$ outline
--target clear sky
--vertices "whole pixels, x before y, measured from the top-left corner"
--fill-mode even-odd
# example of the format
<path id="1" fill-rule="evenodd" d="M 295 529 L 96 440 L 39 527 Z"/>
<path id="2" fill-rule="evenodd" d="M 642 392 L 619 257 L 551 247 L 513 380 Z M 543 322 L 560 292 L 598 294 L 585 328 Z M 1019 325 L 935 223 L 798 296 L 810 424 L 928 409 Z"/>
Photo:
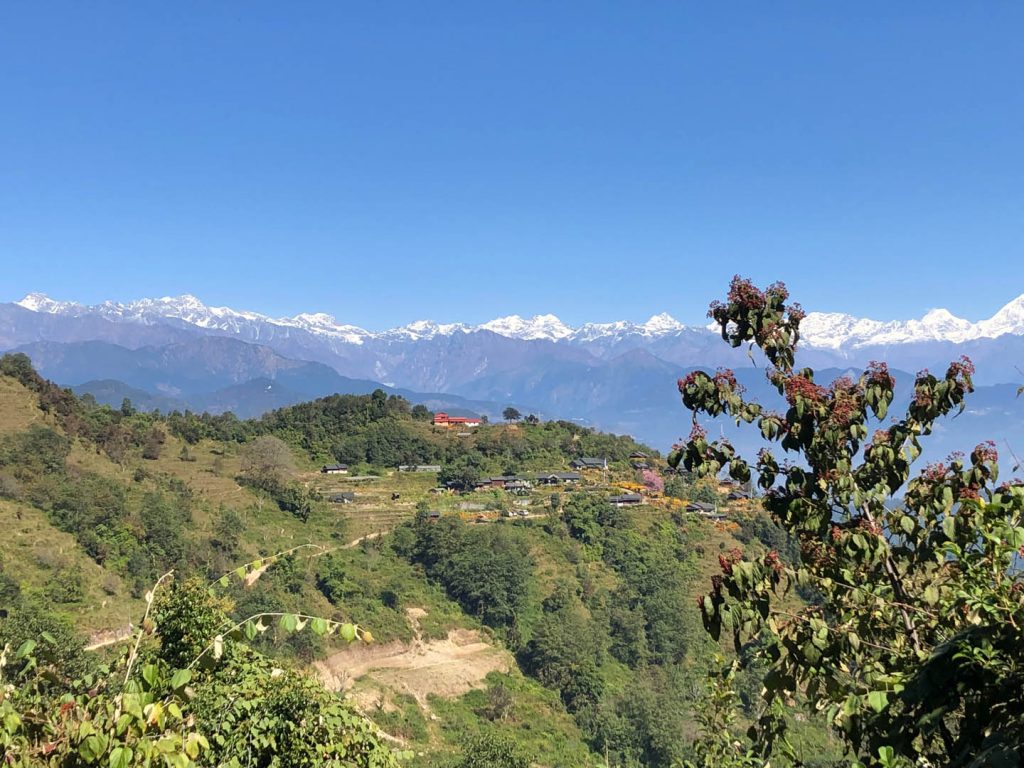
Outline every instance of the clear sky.
<path id="1" fill-rule="evenodd" d="M 736 271 L 765 282 L 783 278 L 807 309 L 843 311 L 885 319 L 913 317 L 936 305 L 977 320 L 1024 291 L 1024 4 L 1017 2 L 702 3 L 690 2 L 133 2 L 0 3 L 0 301 L 34 291 L 85 302 L 193 293 L 207 302 L 280 314 L 319 310 L 374 330 L 422 318 L 478 322 L 503 314 L 555 313 L 568 323 L 644 318 L 662 310 L 693 323 Z"/>

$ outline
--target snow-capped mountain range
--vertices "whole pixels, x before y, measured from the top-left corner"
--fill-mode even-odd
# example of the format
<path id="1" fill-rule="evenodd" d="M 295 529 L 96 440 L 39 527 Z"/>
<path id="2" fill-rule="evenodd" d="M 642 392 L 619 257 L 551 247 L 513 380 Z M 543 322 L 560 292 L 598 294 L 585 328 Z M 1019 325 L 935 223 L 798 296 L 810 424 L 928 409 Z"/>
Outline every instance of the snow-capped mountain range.
<path id="1" fill-rule="evenodd" d="M 117 406 L 125 396 L 145 407 L 231 410 L 243 416 L 337 392 L 369 391 L 382 385 L 435 409 L 461 409 L 498 418 L 507 404 L 540 417 L 574 419 L 611 431 L 631 434 L 662 448 L 687 430 L 675 381 L 689 369 L 731 367 L 752 390 L 764 380 L 763 359 L 723 343 L 713 328 L 684 325 L 666 313 L 643 322 L 619 321 L 570 326 L 553 315 L 501 317 L 478 325 L 421 321 L 383 331 L 370 331 L 317 312 L 276 319 L 261 313 L 209 306 L 190 295 L 88 306 L 31 293 L 19 301 L 0 304 L 0 351 L 16 350 L 28 354 L 43 375 Z M 914 321 L 881 321 L 834 313 L 811 313 L 804 319 L 798 362 L 818 370 L 822 379 L 860 370 L 872 360 L 886 360 L 904 389 L 915 371 L 926 368 L 939 372 L 960 355 L 968 355 L 976 364 L 978 390 L 963 417 L 943 424 L 936 442 L 943 450 L 964 449 L 987 437 L 1024 445 L 1024 397 L 1014 396 L 1024 377 L 1024 294 L 987 319 L 971 322 L 939 308 Z"/>
<path id="2" fill-rule="evenodd" d="M 509 339 L 587 344 L 636 337 L 652 340 L 706 329 L 686 326 L 664 312 L 642 323 L 629 322 L 589 323 L 573 328 L 551 313 L 527 318 L 514 314 L 477 325 L 457 323 L 441 324 L 424 320 L 376 333 L 339 321 L 326 313 L 304 313 L 277 319 L 255 312 L 208 306 L 192 295 L 139 300 L 127 303 L 106 302 L 90 306 L 68 301 L 56 301 L 41 293 L 30 293 L 15 304 L 33 312 L 73 317 L 96 316 L 115 322 L 156 324 L 173 320 L 210 331 L 239 334 L 258 325 L 301 330 L 339 342 L 361 345 L 371 340 L 421 341 L 438 337 L 487 331 Z M 978 339 L 993 339 L 1006 334 L 1024 335 L 1024 293 L 989 318 L 975 322 L 955 316 L 946 309 L 932 309 L 923 318 L 904 321 L 879 321 L 838 313 L 810 312 L 801 325 L 803 343 L 813 347 L 835 350 L 925 342 L 946 342 L 957 344 Z"/>

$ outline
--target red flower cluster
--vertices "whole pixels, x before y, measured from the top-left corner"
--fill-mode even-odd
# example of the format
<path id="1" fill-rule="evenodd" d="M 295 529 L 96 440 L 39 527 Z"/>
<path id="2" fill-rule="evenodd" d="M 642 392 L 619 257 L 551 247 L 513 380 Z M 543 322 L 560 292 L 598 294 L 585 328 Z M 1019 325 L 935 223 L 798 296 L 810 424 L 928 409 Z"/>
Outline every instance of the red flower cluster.
<path id="1" fill-rule="evenodd" d="M 682 393 L 688 386 L 692 384 L 701 373 L 700 371 L 692 371 L 684 378 L 677 379 L 677 384 L 678 390 Z"/>
<path id="2" fill-rule="evenodd" d="M 789 298 L 789 293 L 788 289 L 784 283 L 780 281 L 776 281 L 768 286 L 766 293 L 778 297 L 782 302 Z"/>
<path id="3" fill-rule="evenodd" d="M 770 550 L 764 557 L 763 564 L 767 567 L 771 569 L 776 573 L 780 573 L 785 569 L 776 550 Z"/>
<path id="4" fill-rule="evenodd" d="M 785 381 L 785 396 L 790 405 L 796 405 L 797 400 L 800 399 L 814 403 L 820 403 L 825 397 L 825 390 L 808 379 L 802 376 L 790 376 Z"/>
<path id="5" fill-rule="evenodd" d="M 927 465 L 921 472 L 921 478 L 927 482 L 934 483 L 940 482 L 947 474 L 948 468 L 944 463 L 936 462 Z"/>
<path id="6" fill-rule="evenodd" d="M 720 388 L 724 387 L 737 392 L 742 392 L 744 388 L 738 383 L 734 373 L 731 369 L 725 368 L 718 368 L 713 378 L 714 383 Z"/>
<path id="7" fill-rule="evenodd" d="M 998 462 L 998 453 L 993 441 L 989 440 L 977 445 L 971 455 L 971 460 L 973 464 L 990 463 Z"/>
<path id="8" fill-rule="evenodd" d="M 832 396 L 832 405 L 831 414 L 833 422 L 841 427 L 847 427 L 860 412 L 859 401 L 859 391 L 857 386 L 848 376 L 842 376 L 833 381 L 829 389 Z"/>
<path id="9" fill-rule="evenodd" d="M 980 499 L 978 487 L 974 485 L 970 485 L 961 489 L 958 496 L 960 500 L 976 500 Z"/>
<path id="10" fill-rule="evenodd" d="M 970 358 L 965 355 L 960 357 L 959 361 L 952 362 L 949 367 L 946 374 L 946 378 L 951 379 L 957 379 L 965 376 L 970 378 L 975 372 L 975 368 Z"/>
<path id="11" fill-rule="evenodd" d="M 719 556 L 718 560 L 721 568 L 725 575 L 731 575 L 734 564 L 742 559 L 742 551 L 738 548 L 733 548 L 727 553 Z"/>
<path id="12" fill-rule="evenodd" d="M 698 423 L 693 423 L 689 437 L 689 441 L 694 442 L 706 439 L 707 433 L 705 429 Z"/>
<path id="13" fill-rule="evenodd" d="M 763 309 L 766 303 L 764 294 L 749 280 L 736 275 L 732 279 L 727 297 L 728 301 L 744 310 L 758 310 Z"/>
<path id="14" fill-rule="evenodd" d="M 794 324 L 798 324 L 805 318 L 807 314 L 799 303 L 793 303 L 788 308 L 788 315 L 790 323 Z"/>
<path id="15" fill-rule="evenodd" d="M 873 520 L 869 520 L 865 517 L 860 517 L 858 524 L 861 529 L 865 530 L 874 535 L 881 535 L 882 529 L 879 523 Z"/>
<path id="16" fill-rule="evenodd" d="M 887 364 L 881 361 L 872 361 L 868 363 L 867 378 L 869 383 L 876 384 L 888 389 L 892 389 L 896 382 L 889 372 Z"/>
<path id="17" fill-rule="evenodd" d="M 934 398 L 932 390 L 926 386 L 918 386 L 915 390 L 913 401 L 913 404 L 921 408 L 928 408 L 933 404 Z"/>

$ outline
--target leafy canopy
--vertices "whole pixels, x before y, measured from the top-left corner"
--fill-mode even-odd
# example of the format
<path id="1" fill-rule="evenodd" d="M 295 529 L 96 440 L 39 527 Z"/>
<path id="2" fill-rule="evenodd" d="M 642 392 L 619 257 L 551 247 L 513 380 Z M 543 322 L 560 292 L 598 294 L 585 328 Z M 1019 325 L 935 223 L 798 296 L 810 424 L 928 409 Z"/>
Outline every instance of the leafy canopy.
<path id="1" fill-rule="evenodd" d="M 964 409 L 974 368 L 966 357 L 951 364 L 942 376 L 919 372 L 907 412 L 887 421 L 895 384 L 884 363 L 873 363 L 857 378 L 842 377 L 825 386 L 815 381 L 812 369 L 794 367 L 802 312 L 779 283 L 762 290 L 737 276 L 725 302 L 714 302 L 709 312 L 728 344 L 757 346 L 771 364 L 765 373 L 787 404 L 781 413 L 746 400 L 731 371 L 695 372 L 677 382 L 685 406 L 693 412 L 693 430 L 687 443 L 676 448 L 669 461 L 702 476 L 716 476 L 724 467 L 735 480 L 747 481 L 754 471 L 764 494 L 764 506 L 775 522 L 800 543 L 800 564 L 790 566 L 774 552 L 754 562 L 737 550 L 720 558 L 721 574 L 713 577 L 711 593 L 699 599 L 706 628 L 715 636 L 730 634 L 737 647 L 756 641 L 769 668 L 764 684 L 765 713 L 752 732 L 763 751 L 784 743 L 781 706 L 803 696 L 812 709 L 824 712 L 860 760 L 886 765 L 977 766 L 1020 761 L 1024 730 L 1024 591 L 1019 559 L 1024 553 L 1024 487 L 1019 480 L 998 483 L 997 451 L 991 442 L 914 472 L 912 466 L 937 420 Z M 738 456 L 727 440 L 709 441 L 697 420 L 698 414 L 756 424 L 768 445 L 751 461 Z M 817 597 L 810 605 L 795 606 L 784 595 L 797 584 Z M 777 448 L 795 457 L 795 462 L 779 459 Z"/>

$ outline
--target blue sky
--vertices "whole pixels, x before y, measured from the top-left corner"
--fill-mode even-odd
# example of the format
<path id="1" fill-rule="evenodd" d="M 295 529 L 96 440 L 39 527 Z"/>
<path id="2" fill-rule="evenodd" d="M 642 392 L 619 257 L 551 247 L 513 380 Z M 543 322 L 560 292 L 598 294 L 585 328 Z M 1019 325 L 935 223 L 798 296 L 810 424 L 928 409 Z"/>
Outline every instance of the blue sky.
<path id="1" fill-rule="evenodd" d="M 1024 45 L 1024 6 L 1019 3 L 353 3 L 30 3 L 0 4 L 0 301 L 34 290 L 86 302 L 191 292 L 208 302 L 280 314 L 320 310 L 372 329 L 424 318 L 478 322 L 501 314 L 554 312 L 568 322 L 644 318 L 662 310 L 694 323 L 737 271 L 763 282 L 784 279 L 805 307 L 887 318 L 912 318 L 937 305 L 977 320 L 1024 291 Z"/>

